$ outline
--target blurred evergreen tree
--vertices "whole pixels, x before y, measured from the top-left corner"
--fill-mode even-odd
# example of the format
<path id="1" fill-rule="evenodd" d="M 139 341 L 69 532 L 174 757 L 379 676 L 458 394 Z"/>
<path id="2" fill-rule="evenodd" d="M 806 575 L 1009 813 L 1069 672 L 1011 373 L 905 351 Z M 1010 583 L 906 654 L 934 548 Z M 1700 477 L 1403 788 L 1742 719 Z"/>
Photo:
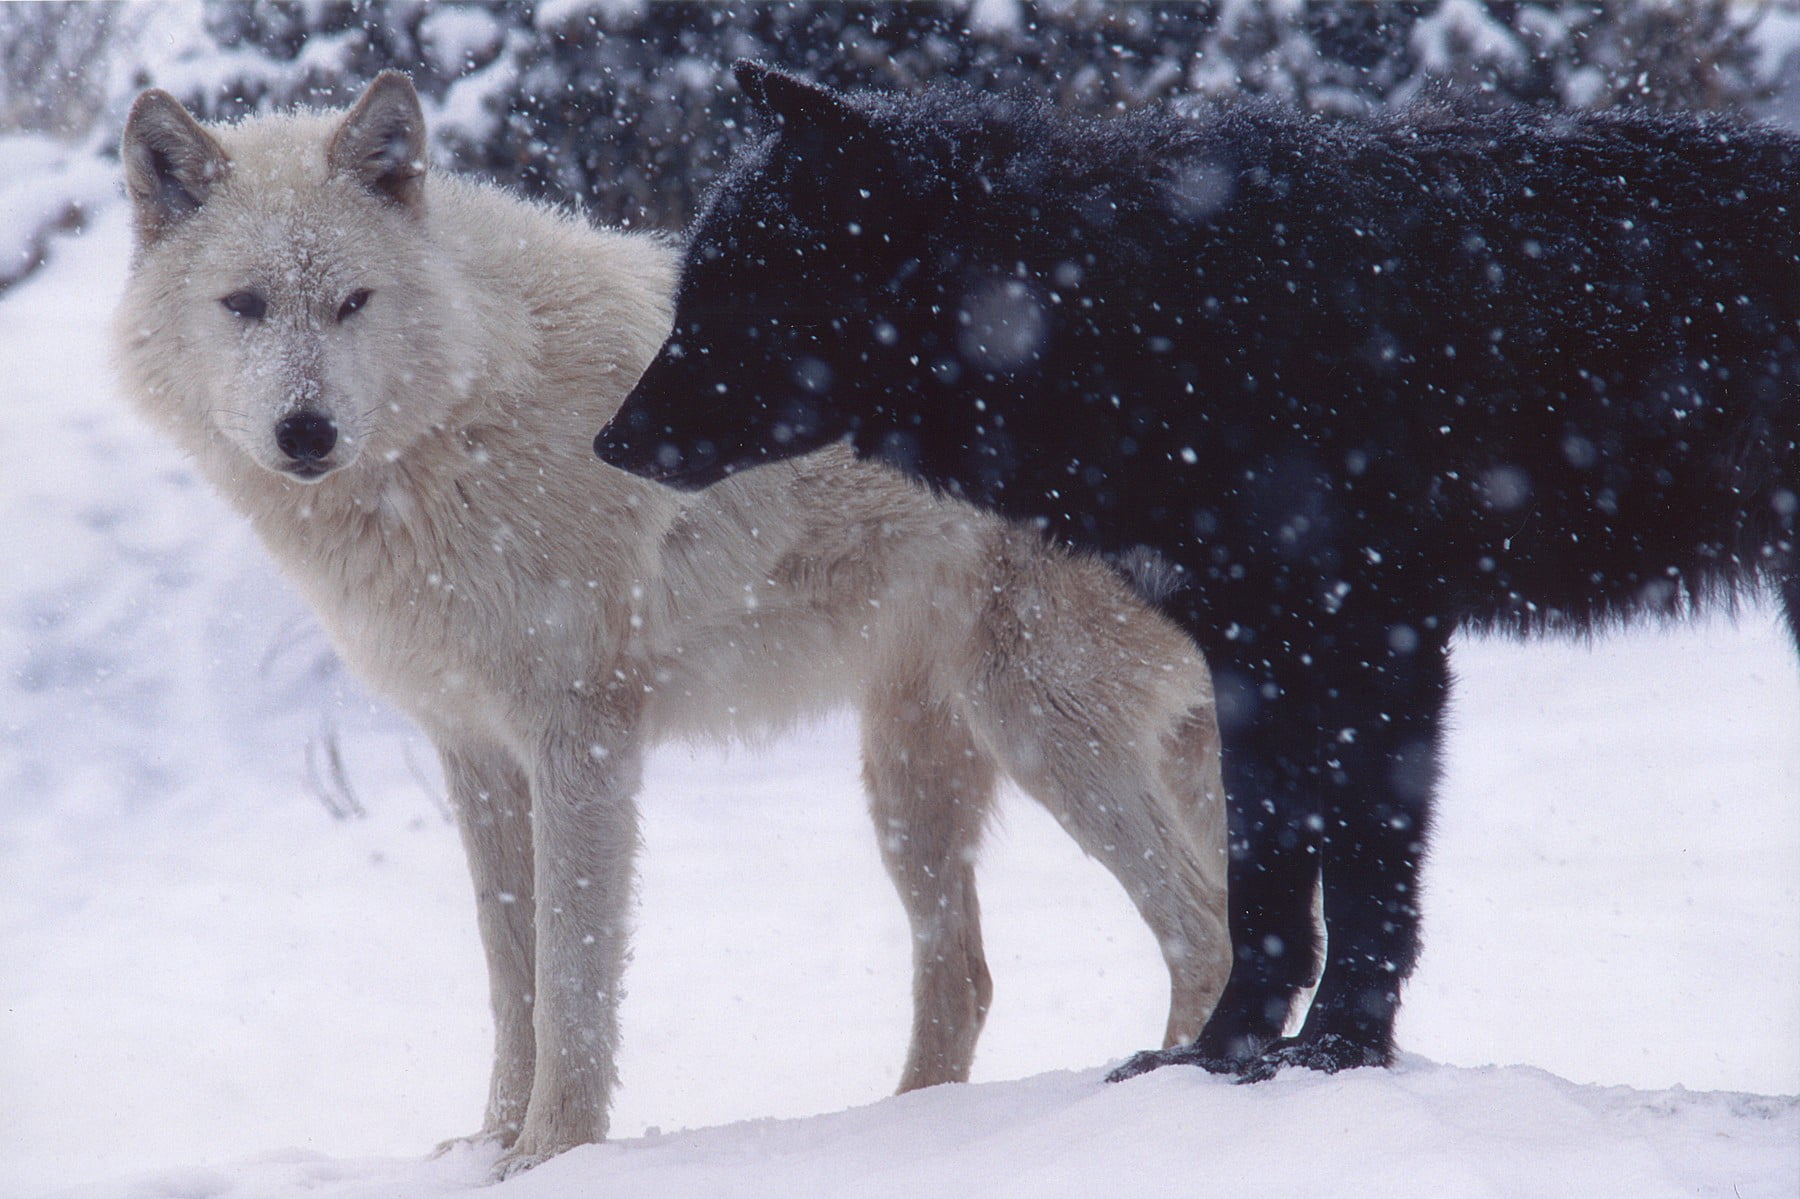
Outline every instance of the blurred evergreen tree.
<path id="1" fill-rule="evenodd" d="M 1038 93 L 1071 110 L 1097 112 L 1158 101 L 1260 95 L 1338 115 L 1445 90 L 1487 101 L 1576 106 L 1638 105 L 1716 109 L 1744 108 L 1769 96 L 1782 66 L 1779 39 L 1759 40 L 1771 12 L 1800 28 L 1800 0 L 1206 0 L 1193 3 L 1104 3 L 1099 0 L 951 0 L 941 3 L 657 3 L 646 0 L 548 0 L 497 4 L 459 0 L 206 0 L 196 43 L 153 62 L 146 47 L 122 97 L 82 86 L 82 64 L 100 60 L 100 43 L 153 5 L 0 5 L 1 109 L 14 129 L 82 119 L 120 121 L 131 90 L 151 83 L 171 88 L 204 117 L 219 119 L 288 104 L 342 105 L 385 66 L 408 71 L 433 109 L 437 147 L 449 163 L 543 198 L 578 204 L 601 220 L 679 229 L 727 155 L 755 131 L 728 76 L 732 60 L 756 57 L 839 87 L 914 88 L 945 80 Z M 44 101 L 46 78 L 58 80 L 64 101 Z"/>

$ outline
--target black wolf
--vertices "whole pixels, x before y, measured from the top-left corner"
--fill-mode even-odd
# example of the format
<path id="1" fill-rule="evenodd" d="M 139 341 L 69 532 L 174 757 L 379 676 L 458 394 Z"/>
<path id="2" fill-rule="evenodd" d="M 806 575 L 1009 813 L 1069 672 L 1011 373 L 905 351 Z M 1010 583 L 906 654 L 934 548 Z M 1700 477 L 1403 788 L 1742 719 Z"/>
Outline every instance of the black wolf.
<path id="1" fill-rule="evenodd" d="M 1642 615 L 1677 616 L 1763 588 L 1775 592 L 1800 643 L 1800 237 L 1800 142 L 1770 129 L 1693 116 L 1422 110 L 1400 117 L 1333 123 L 1261 106 L 1069 120 L 1026 101 L 955 94 L 846 97 L 745 64 L 738 82 L 778 124 L 718 184 L 687 246 L 674 333 L 595 448 L 609 462 L 687 488 L 848 435 L 857 450 L 1077 543 L 1128 556 L 1150 546 L 1176 567 L 1179 586 L 1165 601 L 1210 656 L 1218 683 L 1232 826 L 1233 975 L 1201 1039 L 1174 1057 L 1261 1078 L 1286 1062 L 1328 1069 L 1390 1062 L 1399 989 L 1418 956 L 1418 880 L 1431 814 L 1454 628 L 1581 632 Z M 1299 1036 L 1281 1040 L 1293 997 L 1322 970 L 1320 986 Z M 1323 889 L 1324 959 L 1311 916 L 1316 885 Z"/>

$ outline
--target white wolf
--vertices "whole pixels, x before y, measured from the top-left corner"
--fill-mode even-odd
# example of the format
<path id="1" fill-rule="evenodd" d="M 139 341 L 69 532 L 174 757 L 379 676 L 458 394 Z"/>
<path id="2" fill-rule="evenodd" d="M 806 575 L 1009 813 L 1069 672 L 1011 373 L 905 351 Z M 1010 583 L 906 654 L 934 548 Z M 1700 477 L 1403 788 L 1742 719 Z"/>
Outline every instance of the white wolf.
<path id="1" fill-rule="evenodd" d="M 417 719 L 438 747 L 474 878 L 497 1035 L 491 1089 L 480 1134 L 504 1146 L 500 1176 L 604 1135 L 612 1087 L 641 763 L 647 746 L 667 736 L 756 735 L 827 704 L 853 702 L 862 711 L 864 773 L 881 848 L 915 933 L 914 1022 L 900 1089 L 966 1079 L 991 988 L 981 949 L 972 863 L 1000 771 L 1019 782 L 1119 879 L 1162 945 L 1172 980 L 1169 1041 L 1196 1036 L 1228 975 L 1225 830 L 1210 677 L 1192 642 L 1130 593 L 1108 569 L 832 450 L 686 498 L 596 462 L 589 445 L 667 334 L 676 261 L 663 240 L 601 229 L 486 187 L 426 172 L 425 122 L 410 82 L 385 73 L 347 114 L 293 114 L 204 129 L 166 92 L 140 96 L 123 136 L 123 160 L 139 237 L 116 329 L 116 358 L 130 394 L 252 523 L 355 669 Z"/>

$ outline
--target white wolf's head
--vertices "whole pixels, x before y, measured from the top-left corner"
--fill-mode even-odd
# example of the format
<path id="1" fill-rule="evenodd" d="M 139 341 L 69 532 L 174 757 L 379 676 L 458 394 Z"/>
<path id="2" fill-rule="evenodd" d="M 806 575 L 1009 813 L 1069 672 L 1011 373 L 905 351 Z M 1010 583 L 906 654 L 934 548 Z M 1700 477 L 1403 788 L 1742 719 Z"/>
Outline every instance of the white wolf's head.
<path id="1" fill-rule="evenodd" d="M 425 123 L 415 91 L 404 76 L 390 72 L 377 78 L 349 113 L 265 117 L 208 130 L 166 92 L 148 91 L 137 99 L 123 134 L 122 157 L 137 224 L 137 251 L 119 329 L 122 357 L 153 410 L 192 448 L 216 447 L 221 437 L 262 468 L 314 483 L 372 453 L 397 458 L 467 386 L 477 348 L 461 343 L 439 297 L 455 291 L 434 274 L 444 256 L 432 253 L 426 216 Z"/>

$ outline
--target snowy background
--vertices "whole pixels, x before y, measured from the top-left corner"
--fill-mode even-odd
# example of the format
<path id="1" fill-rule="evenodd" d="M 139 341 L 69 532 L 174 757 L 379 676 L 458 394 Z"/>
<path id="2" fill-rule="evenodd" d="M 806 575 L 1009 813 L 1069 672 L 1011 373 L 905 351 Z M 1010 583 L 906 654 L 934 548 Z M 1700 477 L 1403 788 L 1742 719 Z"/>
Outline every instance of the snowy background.
<path id="1" fill-rule="evenodd" d="M 1155 948 L 1114 883 L 1023 798 L 1011 796 L 981 869 L 996 997 L 971 1085 L 891 1099 L 909 1019 L 907 933 L 863 815 L 850 723 L 828 721 L 761 752 L 665 749 L 648 771 L 640 910 L 612 1144 L 578 1150 L 500 1188 L 527 1196 L 1296 1195 L 1773 1196 L 1800 1194 L 1800 668 L 1771 608 L 1751 605 L 1735 618 L 1574 643 L 1458 642 L 1455 727 L 1426 894 L 1426 956 L 1405 997 L 1399 1068 L 1327 1078 L 1296 1072 L 1254 1088 L 1179 1069 L 1108 1087 L 1104 1067 L 1161 1035 L 1167 988 Z M 827 11 L 781 8 L 625 41 L 641 5 L 482 8 L 318 5 L 0 8 L 0 547 L 0 1197 L 434 1196 L 476 1187 L 488 1163 L 473 1152 L 427 1161 L 429 1147 L 478 1123 L 490 1049 L 484 982 L 462 857 L 425 742 L 357 688 L 246 530 L 123 406 L 106 366 L 105 330 L 130 242 L 108 146 L 124 103 L 147 80 L 221 108 L 284 100 L 334 74 L 343 93 L 413 45 L 432 74 L 441 159 L 480 166 L 551 93 L 526 77 L 587 37 L 546 34 L 557 20 L 608 36 L 617 99 L 685 73 L 699 97 L 731 56 Z M 1228 66 L 1245 85 L 1328 107 L 1384 97 L 1435 71 L 1510 92 L 1541 76 L 1559 102 L 1600 102 L 1632 64 L 1598 67 L 1600 25 L 1574 38 L 1580 6 L 1443 4 L 1378 35 L 1398 50 L 1346 76 L 1314 8 L 1255 43 L 1250 5 L 1210 5 L 1210 25 L 1127 28 L 1094 6 L 985 3 L 943 10 L 943 56 L 1050 71 L 1073 105 L 1216 89 Z M 1779 4 L 1710 77 L 1731 97 L 1779 112 L 1795 12 Z M 560 188 L 622 220 L 674 224 L 651 202 L 603 197 L 580 165 L 549 153 L 523 187 Z M 618 136 L 606 152 L 705 157 L 724 146 Z M 1038 34 L 1090 66 L 1089 79 L 1017 51 Z M 1704 100 L 1664 67 L 1646 98 Z M 220 31 L 254 16 L 263 40 L 222 46 Z M 850 49 L 887 37 L 867 13 Z"/>

